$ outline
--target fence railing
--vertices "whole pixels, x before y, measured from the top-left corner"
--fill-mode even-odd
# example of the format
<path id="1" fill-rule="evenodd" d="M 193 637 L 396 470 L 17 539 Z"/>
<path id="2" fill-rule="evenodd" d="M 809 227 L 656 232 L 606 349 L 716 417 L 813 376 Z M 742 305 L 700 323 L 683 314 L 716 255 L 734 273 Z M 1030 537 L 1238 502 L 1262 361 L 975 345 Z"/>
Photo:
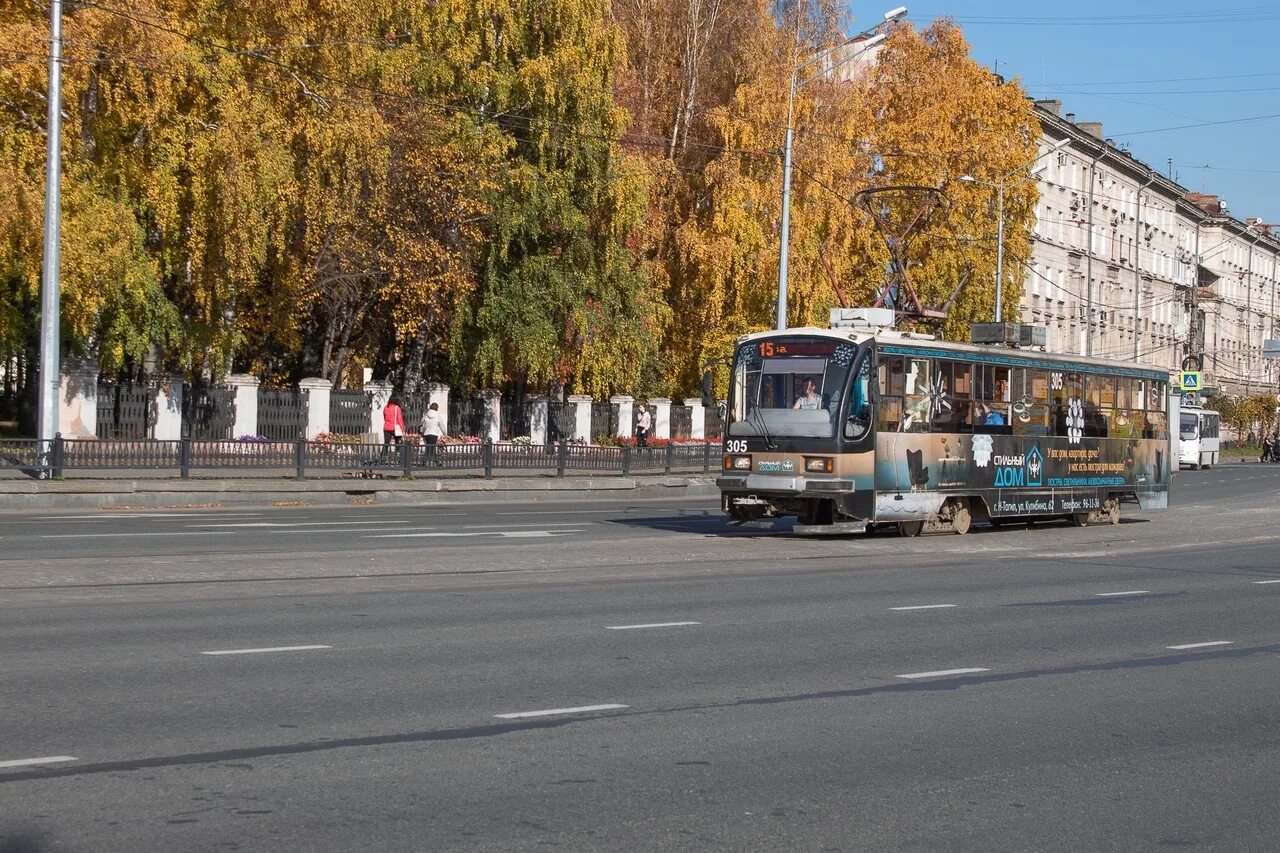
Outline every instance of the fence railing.
<path id="1" fill-rule="evenodd" d="M 335 434 L 361 436 L 369 432 L 371 428 L 372 394 L 362 391 L 334 389 L 330 395 L 329 432 Z M 415 426 L 418 421 L 412 421 Z"/>
<path id="2" fill-rule="evenodd" d="M 71 440 L 59 438 L 47 443 L 28 439 L 0 440 L 0 469 L 17 470 L 33 477 L 62 477 L 69 471 L 171 470 L 184 480 L 197 471 L 274 469 L 282 476 L 305 478 L 317 471 L 344 476 L 387 476 L 411 478 L 425 472 L 432 475 L 444 473 L 490 478 L 498 471 L 543 472 L 561 477 L 572 471 L 611 472 L 626 476 L 632 473 L 708 473 L 719 464 L 719 443 L 710 442 L 671 443 L 651 448 L 597 446 L 565 442 L 542 445 L 509 442 L 457 443 L 431 445 L 405 442 L 398 445 L 358 443 L 269 440 Z"/>
<path id="3" fill-rule="evenodd" d="M 156 422 L 155 403 L 156 387 L 148 385 L 100 383 L 97 390 L 96 434 L 102 439 L 147 439 L 152 435 Z"/>
<path id="4" fill-rule="evenodd" d="M 302 390 L 262 390 L 258 392 L 258 432 L 267 439 L 284 441 L 296 439 L 307 430 L 309 392 Z"/>
<path id="5" fill-rule="evenodd" d="M 189 385 L 184 388 L 183 405 L 183 435 L 193 439 L 208 440 L 231 439 L 235 421 L 235 393 L 233 389 L 219 388 L 199 388 Z"/>

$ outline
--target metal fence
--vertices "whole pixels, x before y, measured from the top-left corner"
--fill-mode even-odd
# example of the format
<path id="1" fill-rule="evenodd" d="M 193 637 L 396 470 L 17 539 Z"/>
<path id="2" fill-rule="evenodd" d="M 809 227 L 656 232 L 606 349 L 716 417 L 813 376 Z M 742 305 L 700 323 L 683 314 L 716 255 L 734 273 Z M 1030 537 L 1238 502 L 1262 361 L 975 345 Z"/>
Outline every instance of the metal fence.
<path id="1" fill-rule="evenodd" d="M 203 440 L 222 440 L 234 438 L 232 434 L 235 422 L 235 389 L 197 387 L 189 385 L 184 388 L 183 403 L 183 436 Z"/>
<path id="2" fill-rule="evenodd" d="M 670 438 L 675 439 L 689 439 L 692 434 L 692 408 L 687 406 L 672 406 L 670 410 Z"/>
<path id="3" fill-rule="evenodd" d="M 333 434 L 362 436 L 371 431 L 372 394 L 364 391 L 334 389 L 330 397 L 329 432 Z M 412 424 L 414 430 L 421 417 L 419 413 L 418 420 L 410 421 L 406 416 L 406 424 Z"/>
<path id="4" fill-rule="evenodd" d="M 480 437 L 484 431 L 485 401 L 481 398 L 467 398 L 451 395 L 449 401 L 449 415 L 448 422 L 450 434 L 458 436 L 471 436 Z"/>
<path id="5" fill-rule="evenodd" d="M 577 404 L 559 401 L 550 401 L 548 405 L 548 413 L 547 434 L 548 442 L 557 442 L 570 440 L 575 436 L 577 413 Z"/>
<path id="6" fill-rule="evenodd" d="M 491 478 L 495 472 L 527 472 L 561 476 L 574 471 L 606 472 L 627 475 L 634 473 L 710 473 L 714 459 L 718 467 L 719 447 L 714 443 L 669 444 L 655 448 L 603 447 L 566 442 L 544 445 L 511 442 L 458 443 L 431 445 L 405 442 L 399 445 L 346 442 L 203 440 L 67 440 L 59 438 L 47 443 L 29 439 L 0 440 L 0 468 L 20 471 L 34 477 L 62 477 L 69 471 L 170 470 L 184 480 L 199 471 L 271 469 L 280 475 L 304 478 L 321 471 L 330 476 L 407 477 L 447 474 Z"/>
<path id="7" fill-rule="evenodd" d="M 723 438 L 723 426 L 725 411 L 725 403 L 721 402 L 715 406 L 705 408 L 705 438 L 710 441 L 718 441 Z"/>
<path id="8" fill-rule="evenodd" d="M 609 403 L 592 403 L 591 408 L 591 421 L 590 436 L 593 441 L 603 437 L 615 438 L 619 433 L 619 422 L 620 408 L 617 404 Z"/>
<path id="9" fill-rule="evenodd" d="M 154 433 L 156 414 L 156 387 L 147 384 L 111 383 L 99 383 L 97 394 L 97 423 L 96 434 L 101 439 L 149 439 Z"/>
<path id="10" fill-rule="evenodd" d="M 307 424 L 309 392 L 302 390 L 282 390 L 260 389 L 258 395 L 258 434 L 267 439 L 281 441 L 288 441 L 296 439 L 306 431 Z"/>

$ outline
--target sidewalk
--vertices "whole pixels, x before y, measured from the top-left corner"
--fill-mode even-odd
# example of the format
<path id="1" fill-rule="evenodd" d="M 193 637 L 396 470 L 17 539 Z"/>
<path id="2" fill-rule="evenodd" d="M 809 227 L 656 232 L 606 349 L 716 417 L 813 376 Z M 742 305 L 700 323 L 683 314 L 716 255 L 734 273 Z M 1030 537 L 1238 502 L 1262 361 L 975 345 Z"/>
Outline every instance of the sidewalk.
<path id="1" fill-rule="evenodd" d="M 284 478 L 154 479 L 115 476 L 99 479 L 35 480 L 27 478 L 0 478 L 0 510 L 26 510 L 106 508 L 164 508 L 263 505 L 421 504 L 475 502 L 520 502 L 584 500 L 601 497 L 709 497 L 718 495 L 714 475 L 672 475 L 628 476 L 525 476 L 482 478 L 363 479 L 359 478 L 297 480 Z"/>

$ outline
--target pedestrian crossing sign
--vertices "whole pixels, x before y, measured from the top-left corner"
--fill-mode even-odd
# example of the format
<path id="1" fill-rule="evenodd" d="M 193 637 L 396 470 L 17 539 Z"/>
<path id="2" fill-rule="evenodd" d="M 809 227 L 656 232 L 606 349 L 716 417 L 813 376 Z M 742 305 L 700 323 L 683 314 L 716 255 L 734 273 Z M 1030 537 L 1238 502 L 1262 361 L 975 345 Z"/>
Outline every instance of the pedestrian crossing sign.
<path id="1" fill-rule="evenodd" d="M 1185 391 L 1199 391 L 1201 388 L 1201 371 L 1182 371 L 1180 374 L 1180 390 Z"/>

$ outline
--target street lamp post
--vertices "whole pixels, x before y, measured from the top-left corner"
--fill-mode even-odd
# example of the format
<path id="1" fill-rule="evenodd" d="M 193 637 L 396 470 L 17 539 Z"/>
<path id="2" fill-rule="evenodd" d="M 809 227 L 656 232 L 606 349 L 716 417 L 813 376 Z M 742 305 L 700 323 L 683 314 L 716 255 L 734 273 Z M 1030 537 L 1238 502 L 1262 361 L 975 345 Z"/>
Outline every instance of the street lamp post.
<path id="1" fill-rule="evenodd" d="M 985 181 L 966 174 L 958 178 L 962 182 L 991 186 L 997 190 L 997 265 L 994 322 L 1002 323 L 1003 248 L 1004 234 L 1004 192 L 1006 182 L 1011 178 L 1033 178 L 1046 169 L 1048 164 L 1043 164 L 1033 169 L 1027 175 L 1018 175 L 1021 169 L 1031 165 L 1064 147 L 1070 140 L 1065 138 L 1023 166 L 1003 175 L 995 181 Z"/>
<path id="2" fill-rule="evenodd" d="M 60 167 L 62 8 L 61 0 L 52 0 L 50 7 L 50 30 L 49 81 L 47 115 L 46 186 L 45 190 L 44 237 L 41 289 L 41 322 L 37 435 L 42 453 L 48 451 L 58 429 L 58 393 L 60 378 Z"/>
<path id="3" fill-rule="evenodd" d="M 871 35 L 883 25 L 902 18 L 907 12 L 907 6 L 899 6 L 885 13 L 882 22 L 856 35 L 842 43 L 841 47 L 848 45 L 865 36 L 872 36 L 858 45 L 859 49 L 835 63 L 825 72 L 803 79 L 799 79 L 800 72 L 809 65 L 830 55 L 832 51 L 825 51 L 793 67 L 790 74 L 786 129 L 784 138 L 782 198 L 776 328 L 784 331 L 787 327 L 787 302 L 791 187 L 794 132 L 794 104 L 797 91 L 804 86 L 826 73 L 832 72 L 839 66 L 860 57 L 887 37 L 882 33 Z"/>

